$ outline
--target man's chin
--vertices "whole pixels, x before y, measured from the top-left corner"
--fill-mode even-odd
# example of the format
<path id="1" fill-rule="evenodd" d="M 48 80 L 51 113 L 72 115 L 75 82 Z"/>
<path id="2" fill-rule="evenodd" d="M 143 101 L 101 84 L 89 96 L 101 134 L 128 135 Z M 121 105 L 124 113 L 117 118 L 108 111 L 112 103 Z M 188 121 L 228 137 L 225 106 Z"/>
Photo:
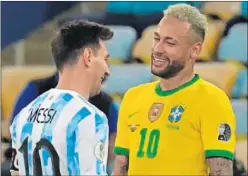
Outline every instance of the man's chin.
<path id="1" fill-rule="evenodd" d="M 156 70 L 152 69 L 151 72 L 154 76 L 156 76 L 160 77 L 161 74 L 162 73 Z"/>
<path id="2" fill-rule="evenodd" d="M 152 74 L 156 75 L 157 76 L 161 75 L 164 71 L 165 69 L 166 68 L 161 69 L 163 68 L 159 69 L 161 68 L 156 68 L 152 67 L 151 70 Z"/>
<path id="3" fill-rule="evenodd" d="M 163 79 L 168 79 L 172 77 L 168 77 L 164 72 L 164 69 L 163 71 L 161 70 L 162 71 L 154 70 L 152 68 L 151 72 L 153 75 Z"/>

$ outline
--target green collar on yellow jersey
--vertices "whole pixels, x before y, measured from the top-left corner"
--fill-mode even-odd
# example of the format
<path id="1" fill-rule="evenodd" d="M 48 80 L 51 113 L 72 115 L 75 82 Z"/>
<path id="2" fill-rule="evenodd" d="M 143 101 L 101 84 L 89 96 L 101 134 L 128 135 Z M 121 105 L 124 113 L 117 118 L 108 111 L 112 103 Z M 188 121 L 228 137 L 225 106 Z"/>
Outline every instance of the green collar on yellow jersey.
<path id="1" fill-rule="evenodd" d="M 156 93 L 160 96 L 166 96 L 171 95 L 179 91 L 180 90 L 181 90 L 191 85 L 196 82 L 200 78 L 198 74 L 195 74 L 194 78 L 193 79 L 178 87 L 174 89 L 166 91 L 167 90 L 161 90 L 160 83 L 158 83 L 155 89 Z"/>

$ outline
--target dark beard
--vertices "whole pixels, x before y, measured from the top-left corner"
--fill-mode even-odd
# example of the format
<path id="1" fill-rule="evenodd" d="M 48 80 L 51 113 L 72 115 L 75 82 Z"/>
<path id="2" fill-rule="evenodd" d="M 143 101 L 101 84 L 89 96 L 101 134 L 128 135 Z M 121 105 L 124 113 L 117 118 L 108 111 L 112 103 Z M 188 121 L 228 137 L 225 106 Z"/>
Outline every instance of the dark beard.
<path id="1" fill-rule="evenodd" d="M 153 57 L 152 55 L 152 59 L 151 70 L 152 74 L 159 77 L 164 79 L 168 79 L 173 77 L 177 75 L 180 71 L 184 69 L 184 62 L 182 61 L 171 61 L 170 59 L 166 58 L 168 62 L 168 66 L 162 71 L 158 72 L 153 71 L 152 67 L 153 61 Z"/>

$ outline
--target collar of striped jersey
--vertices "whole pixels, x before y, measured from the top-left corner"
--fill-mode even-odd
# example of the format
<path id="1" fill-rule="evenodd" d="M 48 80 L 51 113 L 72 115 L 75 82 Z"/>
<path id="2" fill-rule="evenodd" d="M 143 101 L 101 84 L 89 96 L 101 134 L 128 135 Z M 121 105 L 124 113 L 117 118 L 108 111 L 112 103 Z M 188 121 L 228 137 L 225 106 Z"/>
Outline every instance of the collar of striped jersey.
<path id="1" fill-rule="evenodd" d="M 157 94 L 157 95 L 162 96 L 168 96 L 173 94 L 191 85 L 196 82 L 200 78 L 198 74 L 195 74 L 195 75 L 192 80 L 191 80 L 180 86 L 174 89 L 170 90 L 162 90 L 160 86 L 160 83 L 157 84 L 155 90 Z"/>

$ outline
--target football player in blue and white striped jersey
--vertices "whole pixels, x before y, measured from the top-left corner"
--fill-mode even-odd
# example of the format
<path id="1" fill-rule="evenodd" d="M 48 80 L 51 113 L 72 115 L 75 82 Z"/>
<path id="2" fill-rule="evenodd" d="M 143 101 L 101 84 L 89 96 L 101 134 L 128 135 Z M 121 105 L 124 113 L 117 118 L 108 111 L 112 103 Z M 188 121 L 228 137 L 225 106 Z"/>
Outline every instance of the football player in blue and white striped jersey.
<path id="1" fill-rule="evenodd" d="M 15 151 L 12 158 L 11 171 L 11 175 L 54 175 L 58 176 L 63 175 L 106 175 L 106 171 L 108 151 L 108 122 L 105 114 L 88 102 L 89 97 L 96 95 L 100 92 L 102 80 L 110 73 L 107 62 L 108 54 L 104 41 L 111 39 L 114 33 L 109 29 L 96 23 L 80 20 L 75 20 L 67 23 L 62 26 L 56 35 L 51 44 L 54 61 L 59 72 L 59 81 L 57 87 L 46 92 L 39 96 L 20 112 L 12 123 L 10 129 L 12 140 L 12 146 Z"/>

